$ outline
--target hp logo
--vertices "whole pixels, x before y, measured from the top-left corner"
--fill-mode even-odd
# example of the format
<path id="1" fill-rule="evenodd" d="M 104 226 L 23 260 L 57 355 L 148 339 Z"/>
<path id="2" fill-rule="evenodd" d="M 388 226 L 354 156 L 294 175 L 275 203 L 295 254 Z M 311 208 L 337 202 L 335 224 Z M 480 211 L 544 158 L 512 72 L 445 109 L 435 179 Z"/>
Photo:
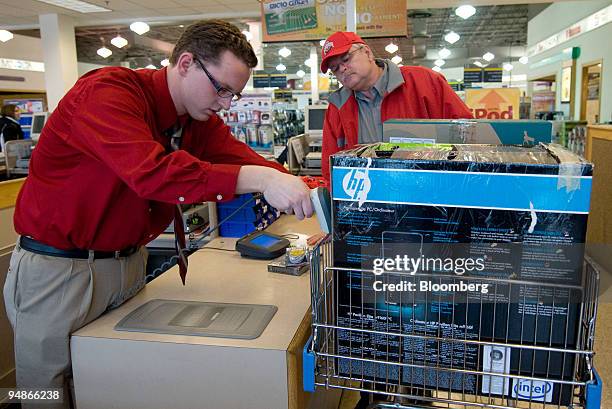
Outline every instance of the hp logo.
<path id="1" fill-rule="evenodd" d="M 364 202 L 371 187 L 371 184 L 366 171 L 360 170 L 355 168 L 350 170 L 344 177 L 342 184 L 344 190 L 347 195 L 354 200 L 359 200 L 360 205 Z"/>

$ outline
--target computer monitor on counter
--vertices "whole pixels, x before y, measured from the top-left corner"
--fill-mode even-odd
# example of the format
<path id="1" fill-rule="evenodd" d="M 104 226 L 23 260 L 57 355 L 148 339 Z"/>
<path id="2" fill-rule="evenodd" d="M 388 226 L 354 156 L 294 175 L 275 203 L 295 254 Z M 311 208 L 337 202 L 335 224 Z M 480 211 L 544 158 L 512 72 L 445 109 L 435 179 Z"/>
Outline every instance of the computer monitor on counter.
<path id="1" fill-rule="evenodd" d="M 323 126 L 325 115 L 327 109 L 327 105 L 309 105 L 305 107 L 305 133 L 312 137 L 317 137 L 322 138 Z"/>
<path id="2" fill-rule="evenodd" d="M 30 134 L 30 138 L 34 140 L 38 139 L 46 122 L 48 116 L 48 112 L 38 112 L 32 114 L 31 130 Z"/>

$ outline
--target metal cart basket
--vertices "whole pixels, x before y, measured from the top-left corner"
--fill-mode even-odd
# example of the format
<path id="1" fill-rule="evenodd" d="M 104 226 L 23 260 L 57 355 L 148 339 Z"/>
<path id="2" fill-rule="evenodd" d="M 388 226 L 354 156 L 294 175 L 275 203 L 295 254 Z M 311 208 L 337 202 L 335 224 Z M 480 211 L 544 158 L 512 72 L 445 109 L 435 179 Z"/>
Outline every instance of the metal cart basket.
<path id="1" fill-rule="evenodd" d="M 339 305 L 340 292 L 344 288 L 363 288 L 365 277 L 373 277 L 373 271 L 335 267 L 333 263 L 332 244 L 329 237 L 314 249 L 311 255 L 312 337 L 304 349 L 304 389 L 312 392 L 316 387 L 335 388 L 375 393 L 386 397 L 387 402 L 377 404 L 381 408 L 543 408 L 596 409 L 600 408 L 602 383 L 593 365 L 593 348 L 599 286 L 599 270 L 589 259 L 585 259 L 582 285 L 571 285 L 477 277 L 418 274 L 407 277 L 394 277 L 394 273 L 385 273 L 385 280 L 427 280 L 441 284 L 462 281 L 469 284 L 488 284 L 489 294 L 467 297 L 461 301 L 463 309 L 452 312 L 452 320 L 442 329 L 439 317 L 429 316 L 417 326 L 415 311 L 420 303 L 437 303 L 441 294 L 434 292 L 426 293 L 424 300 L 417 300 L 403 293 L 391 301 L 382 293 L 377 300 L 353 299 L 343 310 Z M 463 316 L 472 307 L 481 314 L 476 320 L 480 325 L 491 324 L 494 329 L 496 319 L 508 328 L 520 328 L 519 335 L 510 336 L 510 331 L 504 331 L 504 337 L 470 333 Z M 375 324 L 364 324 L 365 303 L 380 309 L 371 314 L 382 318 Z M 497 295 L 508 291 L 522 294 L 523 300 L 503 303 Z M 568 313 L 573 307 L 576 320 L 562 319 L 555 311 Z M 538 325 L 544 333 L 551 334 L 547 343 L 538 338 Z M 519 304 L 518 317 L 508 312 Z M 563 339 L 553 339 L 553 333 L 563 335 Z"/>

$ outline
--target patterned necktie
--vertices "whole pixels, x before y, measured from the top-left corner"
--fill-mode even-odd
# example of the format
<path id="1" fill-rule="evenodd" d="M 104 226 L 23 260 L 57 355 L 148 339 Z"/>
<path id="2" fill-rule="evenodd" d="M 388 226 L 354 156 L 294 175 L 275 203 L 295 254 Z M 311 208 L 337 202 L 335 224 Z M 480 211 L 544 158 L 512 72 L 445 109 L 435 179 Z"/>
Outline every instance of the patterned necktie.
<path id="1" fill-rule="evenodd" d="M 175 244 L 178 260 L 179 271 L 182 283 L 185 285 L 188 264 L 188 260 L 186 254 L 186 244 L 184 226 L 182 210 L 180 204 L 176 204 L 174 208 L 174 222 Z M 173 152 L 180 149 L 182 138 L 181 140 L 183 127 L 182 129 L 181 123 L 177 121 L 175 125 L 166 131 L 165 134 L 172 139 L 170 139 L 170 147 Z"/>

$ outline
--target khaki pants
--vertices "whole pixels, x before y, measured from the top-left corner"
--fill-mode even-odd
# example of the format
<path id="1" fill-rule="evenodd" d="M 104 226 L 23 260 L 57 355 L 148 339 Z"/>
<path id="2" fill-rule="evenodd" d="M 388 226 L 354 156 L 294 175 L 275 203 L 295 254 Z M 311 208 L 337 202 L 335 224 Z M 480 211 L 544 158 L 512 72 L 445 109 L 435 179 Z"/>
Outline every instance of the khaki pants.
<path id="1" fill-rule="evenodd" d="M 91 251 L 89 259 L 73 259 L 40 255 L 22 249 L 18 242 L 13 252 L 4 289 L 4 297 L 7 314 L 14 331 L 17 388 L 64 388 L 64 402 L 58 405 L 21 403 L 23 409 L 43 408 L 48 409 L 69 408 L 71 399 L 68 385 L 71 375 L 70 334 L 92 321 L 108 310 L 117 307 L 133 296 L 144 287 L 147 253 L 144 247 L 129 257 L 124 258 L 94 259 Z"/>

